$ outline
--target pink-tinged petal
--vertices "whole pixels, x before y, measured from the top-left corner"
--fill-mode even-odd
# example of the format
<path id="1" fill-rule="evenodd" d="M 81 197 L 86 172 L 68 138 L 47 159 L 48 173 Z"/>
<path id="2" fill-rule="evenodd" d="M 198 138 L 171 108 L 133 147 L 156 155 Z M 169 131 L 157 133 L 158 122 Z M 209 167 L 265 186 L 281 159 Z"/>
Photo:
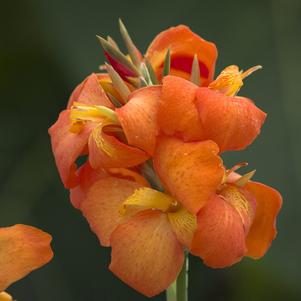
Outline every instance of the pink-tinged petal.
<path id="1" fill-rule="evenodd" d="M 66 110 L 61 112 L 57 121 L 49 129 L 49 133 L 51 140 L 52 149 L 55 159 L 58 170 L 63 183 L 66 188 L 70 188 L 75 187 L 78 183 L 78 177 L 76 173 L 77 168 L 75 162 L 82 153 L 88 143 L 88 139 L 93 125 L 88 121 L 79 133 L 74 133 L 70 132 L 71 123 L 70 120 L 70 110 Z"/>
<path id="2" fill-rule="evenodd" d="M 160 33 L 152 42 L 147 50 L 146 57 L 151 63 L 159 78 L 162 78 L 162 72 L 166 53 L 169 48 L 171 56 L 171 69 L 169 73 L 189 79 L 191 71 L 194 55 L 197 55 L 200 69 L 202 86 L 207 86 L 213 78 L 215 68 L 215 64 L 217 56 L 217 50 L 214 44 L 203 39 L 199 36 L 191 31 L 187 26 L 179 25 L 180 26 L 172 27 Z"/>
<path id="3" fill-rule="evenodd" d="M 111 256 L 112 260 L 109 269 L 123 281 L 141 293 L 149 297 L 156 295 L 165 290 L 176 278 L 181 269 L 184 260 L 183 249 L 174 234 L 168 221 L 166 214 L 155 210 L 147 210 L 139 213 L 124 223 L 118 226 L 111 236 L 112 255 Z"/>
<path id="4" fill-rule="evenodd" d="M 119 209 L 122 203 L 131 195 L 132 195 L 137 188 L 142 187 L 138 183 L 110 176 L 95 182 L 86 193 L 86 198 L 80 203 L 80 209 L 87 220 L 92 230 L 97 236 L 102 246 L 110 246 L 110 235 L 124 218 L 119 213 Z"/>
<path id="5" fill-rule="evenodd" d="M 233 265 L 235 263 L 241 260 L 247 250 L 245 244 L 245 233 L 241 218 L 237 211 L 227 202 L 217 195 L 215 195 L 199 213 L 197 218 L 198 228 L 193 239 L 190 252 L 194 255 L 201 257 L 205 264 L 213 268 L 221 268 Z"/>
<path id="6" fill-rule="evenodd" d="M 34 270 L 39 268 L 47 263 L 52 259 L 53 255 L 50 245 L 52 239 L 50 235 L 40 230 L 30 226 L 22 225 L 15 225 L 10 227 L 0 228 L 0 292 L 5 290 L 8 286 L 24 277 Z"/>
<path id="7" fill-rule="evenodd" d="M 196 94 L 196 103 L 198 108 L 199 114 L 204 130 L 206 138 L 215 141 L 219 146 L 221 151 L 238 150 L 243 149 L 253 142 L 258 135 L 265 120 L 267 114 L 262 111 L 249 99 L 242 97 L 234 97 L 226 96 L 219 92 L 206 88 L 199 88 Z"/>
<path id="8" fill-rule="evenodd" d="M 153 86 L 151 87 L 147 87 L 137 90 L 130 95 L 130 99 L 128 103 L 122 107 L 116 110 L 117 115 L 124 131 L 129 144 L 140 148 L 149 154 L 152 155 L 154 151 L 157 137 L 159 131 L 157 123 L 157 114 L 158 106 L 161 95 L 161 87 L 157 86 Z"/>
<path id="9" fill-rule="evenodd" d="M 79 102 L 84 104 L 93 105 L 98 105 L 105 106 L 110 108 L 114 107 L 99 82 L 98 76 L 94 73 L 93 73 L 87 77 L 82 83 L 77 86 L 71 95 L 68 104 L 67 108 L 71 108 L 73 102 Z"/>
<path id="10" fill-rule="evenodd" d="M 94 128 L 89 140 L 89 161 L 91 165 L 94 169 L 109 168 L 126 168 L 135 166 L 140 164 L 147 160 L 150 157 L 145 152 L 135 147 L 130 146 L 124 143 L 113 135 L 110 135 L 104 131 L 104 127 L 102 123 L 98 127 Z"/>
<path id="11" fill-rule="evenodd" d="M 282 198 L 278 191 L 273 188 L 257 182 L 250 182 L 246 184 L 245 188 L 255 196 L 256 200 L 256 212 L 254 220 L 249 232 L 246 240 L 248 251 L 247 256 L 257 259 L 263 256 L 269 248 L 272 242 L 275 238 L 277 234 L 276 225 L 276 219 L 282 205 Z"/>
<path id="12" fill-rule="evenodd" d="M 195 102 L 196 91 L 198 89 L 196 85 L 182 78 L 174 76 L 168 76 L 163 79 L 162 96 L 159 103 L 158 116 L 158 121 L 161 131 L 167 135 L 174 135 L 184 139 L 186 141 L 191 141 L 204 140 L 204 133 Z"/>
<path id="13" fill-rule="evenodd" d="M 224 171 L 222 160 L 218 155 L 219 150 L 217 145 L 213 141 L 191 142 L 186 143 L 176 138 L 163 136 L 159 138 L 156 151 L 154 157 L 154 163 L 155 169 L 163 184 L 172 195 L 189 211 L 194 214 L 198 212 L 215 192 L 217 188 L 222 182 Z"/>
<path id="14" fill-rule="evenodd" d="M 90 187 L 97 181 L 110 175 L 107 172 L 103 170 L 96 170 L 91 167 L 88 161 L 85 164 L 80 167 L 77 173 L 78 173 L 79 184 L 75 187 L 70 190 L 70 200 L 72 204 L 75 208 L 79 209 L 80 207 L 81 202 L 86 198 L 86 194 Z"/>

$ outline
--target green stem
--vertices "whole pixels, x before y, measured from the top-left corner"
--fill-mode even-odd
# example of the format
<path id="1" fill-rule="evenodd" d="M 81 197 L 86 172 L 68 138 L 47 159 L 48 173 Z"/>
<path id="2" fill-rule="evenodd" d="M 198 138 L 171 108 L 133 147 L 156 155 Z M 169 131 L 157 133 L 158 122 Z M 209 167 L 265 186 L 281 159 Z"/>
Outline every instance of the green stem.
<path id="1" fill-rule="evenodd" d="M 188 253 L 185 253 L 185 258 L 183 266 L 177 278 L 170 286 L 166 291 L 166 300 L 169 301 L 188 301 L 188 280 L 189 260 Z"/>

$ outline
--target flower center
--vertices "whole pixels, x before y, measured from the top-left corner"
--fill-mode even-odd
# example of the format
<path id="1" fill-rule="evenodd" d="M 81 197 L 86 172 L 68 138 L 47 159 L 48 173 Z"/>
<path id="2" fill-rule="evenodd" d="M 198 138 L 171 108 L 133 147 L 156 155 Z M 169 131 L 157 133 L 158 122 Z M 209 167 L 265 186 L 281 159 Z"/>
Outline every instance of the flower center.
<path id="1" fill-rule="evenodd" d="M 107 120 L 112 124 L 120 124 L 114 111 L 104 106 L 93 105 L 89 105 L 77 102 L 75 102 L 71 108 L 70 119 L 71 124 L 70 131 L 74 133 L 79 133 L 82 129 L 86 122 L 93 122 L 98 123 L 102 121 Z"/>
<path id="2" fill-rule="evenodd" d="M 210 83 L 209 88 L 214 90 L 218 90 L 219 91 L 227 96 L 235 96 L 243 85 L 243 79 L 245 78 L 254 72 L 262 68 L 262 66 L 258 65 L 251 68 L 244 72 L 240 71 L 239 70 L 238 66 L 234 65 L 229 65 L 231 66 L 226 67 L 214 81 Z"/>

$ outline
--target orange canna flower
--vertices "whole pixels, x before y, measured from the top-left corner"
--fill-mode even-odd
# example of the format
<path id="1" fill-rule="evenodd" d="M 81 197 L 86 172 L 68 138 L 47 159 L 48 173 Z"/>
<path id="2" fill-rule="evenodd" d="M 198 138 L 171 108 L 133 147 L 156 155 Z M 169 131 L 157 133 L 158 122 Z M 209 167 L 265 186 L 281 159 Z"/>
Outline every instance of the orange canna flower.
<path id="1" fill-rule="evenodd" d="M 67 109 L 62 111 L 56 123 L 48 130 L 51 137 L 52 148 L 61 178 L 66 188 L 75 187 L 79 182 L 77 171 L 76 160 L 81 156 L 89 153 L 89 160 L 91 165 L 96 169 L 134 166 L 147 160 L 148 156 L 144 151 L 126 144 L 122 136 L 119 123 L 114 114 L 114 107 L 107 95 L 102 85 L 108 89 L 112 89 L 109 84 L 107 78 L 103 76 L 99 78 L 96 74 L 91 74 L 86 80 L 75 89 L 70 98 Z"/>
<path id="2" fill-rule="evenodd" d="M 49 130 L 56 163 L 62 180 L 66 188 L 70 188 L 70 199 L 74 207 L 81 211 L 103 246 L 112 248 L 110 270 L 126 283 L 147 296 L 151 297 L 163 291 L 176 279 L 183 264 L 185 250 L 201 258 L 206 265 L 215 268 L 230 266 L 247 256 L 257 259 L 264 255 L 276 235 L 276 219 L 282 203 L 281 195 L 271 187 L 251 181 L 252 172 L 242 176 L 235 172 L 242 163 L 227 171 L 220 156 L 220 152 L 245 149 L 257 137 L 267 115 L 255 105 L 252 100 L 237 95 L 245 77 L 262 67 L 256 66 L 243 72 L 235 65 L 225 68 L 217 78 L 213 80 L 217 51 L 215 45 L 202 39 L 185 26 L 173 27 L 159 34 L 150 45 L 143 58 L 120 20 L 120 30 L 129 54 L 124 56 L 112 38 L 98 38 L 111 65 L 105 65 L 108 74 L 91 74 L 72 93 L 66 110 L 61 113 L 58 120 Z M 75 165 L 79 156 L 87 156 L 87 161 L 79 168 Z"/>
<path id="3" fill-rule="evenodd" d="M 11 300 L 9 295 L 3 292 L 5 289 L 13 283 L 24 277 L 35 269 L 39 268 L 47 263 L 52 259 L 53 255 L 50 245 L 51 239 L 52 239 L 50 235 L 40 230 L 30 226 L 20 224 L 9 227 L 4 227 L 0 228 L 0 301 Z"/>
<path id="4" fill-rule="evenodd" d="M 277 191 L 272 188 L 259 183 L 249 181 L 249 177 L 239 175 L 224 169 L 217 145 L 213 141 L 185 142 L 174 137 L 160 136 L 154 156 L 154 168 L 165 189 L 165 193 L 145 186 L 145 182 L 139 181 L 137 177 L 125 178 L 108 173 L 95 175 L 95 171 L 87 165 L 82 175 L 80 201 L 76 205 L 87 219 L 91 228 L 97 235 L 102 245 L 112 247 L 110 270 L 126 283 L 147 296 L 151 297 L 166 289 L 176 278 L 183 264 L 184 248 L 188 249 L 192 254 L 201 257 L 208 266 L 216 268 L 228 266 L 238 262 L 244 255 L 257 259 L 265 254 L 276 234 L 275 221 L 281 206 L 281 197 Z M 70 194 L 78 197 L 78 188 L 74 188 Z"/>
<path id="5" fill-rule="evenodd" d="M 164 63 L 164 59 L 169 48 L 171 57 L 170 62 L 170 74 L 189 79 L 190 77 L 194 55 L 197 55 L 201 78 L 201 86 L 207 86 L 212 80 L 214 75 L 216 59 L 217 59 L 217 50 L 215 44 L 214 44 L 203 39 L 191 31 L 187 26 L 181 25 L 174 27 L 172 27 L 160 33 L 152 42 L 148 48 L 145 56 L 152 65 L 159 79 L 162 75 Z"/>

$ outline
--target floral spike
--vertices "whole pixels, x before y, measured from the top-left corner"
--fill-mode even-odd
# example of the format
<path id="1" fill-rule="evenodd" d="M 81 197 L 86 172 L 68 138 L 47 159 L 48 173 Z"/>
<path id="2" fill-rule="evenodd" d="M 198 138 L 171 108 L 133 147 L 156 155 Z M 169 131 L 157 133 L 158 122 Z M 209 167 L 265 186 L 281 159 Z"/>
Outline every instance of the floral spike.
<path id="1" fill-rule="evenodd" d="M 153 68 L 153 67 L 147 58 L 145 58 L 145 64 L 148 70 L 149 76 L 150 74 L 150 78 L 153 84 L 155 85 L 159 84 L 159 82 L 157 78 L 156 74 Z"/>
<path id="2" fill-rule="evenodd" d="M 170 66 L 171 60 L 170 53 L 170 49 L 168 48 L 164 61 L 163 76 L 165 76 L 169 75 L 170 71 Z"/>
<path id="3" fill-rule="evenodd" d="M 119 23 L 120 31 L 121 34 L 127 49 L 130 57 L 132 61 L 137 68 L 139 68 L 141 61 L 141 55 L 139 51 L 133 42 L 126 28 L 121 19 L 119 19 Z"/>
<path id="4" fill-rule="evenodd" d="M 116 97 L 111 94 L 107 92 L 107 95 L 114 106 L 118 108 L 121 107 L 122 107 L 122 105 Z"/>
<path id="5" fill-rule="evenodd" d="M 257 170 L 254 170 L 240 177 L 235 183 L 236 186 L 243 187 L 254 175 L 256 171 Z"/>
<path id="6" fill-rule="evenodd" d="M 199 63 L 196 53 L 194 56 L 192 67 L 190 81 L 199 86 L 200 86 L 201 82 L 200 81 L 200 72 Z"/>
<path id="7" fill-rule="evenodd" d="M 124 101 L 127 102 L 128 96 L 129 96 L 131 92 L 123 80 L 120 76 L 114 69 L 113 67 L 108 64 L 106 64 L 106 67 L 112 81 L 112 83 L 115 89 L 117 90 Z"/>
<path id="8" fill-rule="evenodd" d="M 108 59 L 112 58 L 116 60 L 119 63 L 124 66 L 135 75 L 137 76 L 139 75 L 139 71 L 134 65 L 121 51 L 117 49 L 105 39 L 99 36 L 97 36 L 106 54 Z"/>
<path id="9" fill-rule="evenodd" d="M 107 39 L 107 41 L 113 46 L 117 49 L 120 50 L 117 44 L 114 39 L 110 36 L 108 34 Z"/>
<path id="10" fill-rule="evenodd" d="M 146 63 L 141 63 L 140 68 L 140 70 L 142 74 L 142 76 L 144 80 L 147 84 L 148 86 L 153 85 L 153 83 L 148 69 L 145 64 Z"/>

